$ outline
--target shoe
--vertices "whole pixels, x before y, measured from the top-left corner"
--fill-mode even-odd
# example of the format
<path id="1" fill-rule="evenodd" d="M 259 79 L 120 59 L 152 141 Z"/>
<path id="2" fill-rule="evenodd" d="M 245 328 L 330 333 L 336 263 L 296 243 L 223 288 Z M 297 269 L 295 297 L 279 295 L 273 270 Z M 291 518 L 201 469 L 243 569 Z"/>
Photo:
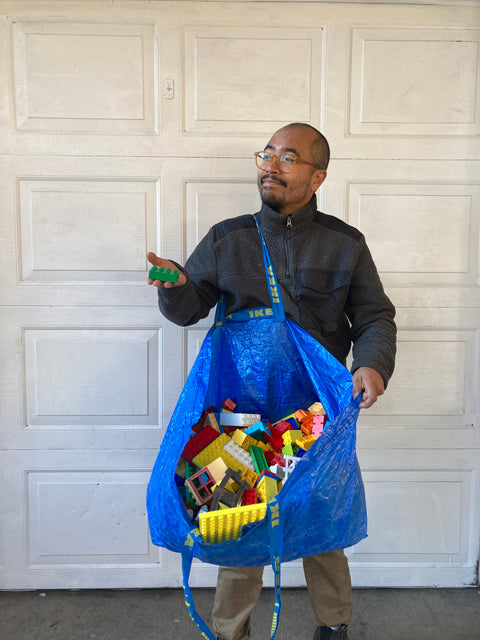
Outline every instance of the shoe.
<path id="1" fill-rule="evenodd" d="M 313 640 L 349 640 L 347 632 L 348 630 L 348 624 L 343 624 L 336 630 L 334 630 L 329 627 L 320 626 L 316 629 L 314 633 Z"/>

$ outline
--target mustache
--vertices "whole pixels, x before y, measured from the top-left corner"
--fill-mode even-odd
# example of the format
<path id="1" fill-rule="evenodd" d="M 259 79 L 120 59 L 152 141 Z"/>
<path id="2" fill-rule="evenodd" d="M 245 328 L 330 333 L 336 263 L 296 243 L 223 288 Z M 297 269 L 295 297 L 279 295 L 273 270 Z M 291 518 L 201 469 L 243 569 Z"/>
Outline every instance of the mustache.
<path id="1" fill-rule="evenodd" d="M 273 174 L 265 174 L 261 177 L 260 182 L 262 185 L 264 181 L 268 179 L 269 180 L 276 182 L 282 186 L 286 186 L 286 183 L 282 180 Z"/>

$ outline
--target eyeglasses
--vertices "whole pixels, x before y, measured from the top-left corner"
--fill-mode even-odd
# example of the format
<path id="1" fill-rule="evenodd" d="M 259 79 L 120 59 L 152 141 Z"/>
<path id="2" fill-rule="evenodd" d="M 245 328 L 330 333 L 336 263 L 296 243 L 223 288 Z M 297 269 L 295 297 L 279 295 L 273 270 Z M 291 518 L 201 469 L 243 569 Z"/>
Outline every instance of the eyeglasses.
<path id="1" fill-rule="evenodd" d="M 316 169 L 320 169 L 320 167 L 297 156 L 289 153 L 279 154 L 275 154 L 265 151 L 254 152 L 256 164 L 259 169 L 264 171 L 268 171 L 275 158 L 277 158 L 278 165 L 281 171 L 287 173 L 292 170 L 296 163 L 306 164 L 311 166 Z"/>

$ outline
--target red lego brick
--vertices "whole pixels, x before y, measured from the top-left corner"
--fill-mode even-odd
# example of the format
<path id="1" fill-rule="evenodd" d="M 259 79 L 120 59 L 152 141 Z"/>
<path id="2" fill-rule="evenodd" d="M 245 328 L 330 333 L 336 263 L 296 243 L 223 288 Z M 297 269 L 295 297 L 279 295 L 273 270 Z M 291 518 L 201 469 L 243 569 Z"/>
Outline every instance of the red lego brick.
<path id="1" fill-rule="evenodd" d="M 228 398 L 224 400 L 221 405 L 222 408 L 228 411 L 234 411 L 234 410 L 236 407 L 237 406 L 235 402 L 234 402 L 229 398 Z"/>
<path id="2" fill-rule="evenodd" d="M 234 433 L 234 431 L 238 428 L 235 426 L 222 426 L 224 433 L 230 436 L 230 435 Z"/>
<path id="3" fill-rule="evenodd" d="M 284 420 L 282 420 L 276 424 L 274 428 L 278 431 L 283 434 L 285 431 L 293 429 L 293 425 L 289 422 Z"/>
<path id="4" fill-rule="evenodd" d="M 268 451 L 264 451 L 264 453 L 268 466 L 272 466 L 274 464 L 273 460 L 275 459 L 276 455 L 275 451 L 269 450 Z"/>
<path id="5" fill-rule="evenodd" d="M 285 465 L 285 462 L 283 456 L 278 454 L 274 456 L 269 464 L 269 466 L 273 466 L 276 464 L 282 467 L 286 466 Z"/>
<path id="6" fill-rule="evenodd" d="M 257 497 L 257 493 L 255 488 L 252 488 L 246 491 L 245 491 L 242 497 L 242 506 L 243 506 L 251 504 L 255 504 L 258 502 Z"/>
<path id="7" fill-rule="evenodd" d="M 193 463 L 193 459 L 204 449 L 216 439 L 221 434 L 217 431 L 208 425 L 204 427 L 197 433 L 188 440 L 182 453 L 182 457 L 189 462 Z"/>
<path id="8" fill-rule="evenodd" d="M 276 452 L 280 452 L 284 445 L 282 434 L 274 428 L 272 428 L 272 432 L 271 436 L 265 435 L 265 440 Z"/>

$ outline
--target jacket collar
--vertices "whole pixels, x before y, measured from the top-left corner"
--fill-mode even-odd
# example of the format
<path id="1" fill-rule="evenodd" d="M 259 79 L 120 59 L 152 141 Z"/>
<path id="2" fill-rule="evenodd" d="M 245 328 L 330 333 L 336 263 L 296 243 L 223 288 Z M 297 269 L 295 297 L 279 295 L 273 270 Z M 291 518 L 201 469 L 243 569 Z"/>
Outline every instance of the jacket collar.
<path id="1" fill-rule="evenodd" d="M 315 193 L 309 203 L 290 216 L 280 213 L 263 203 L 260 211 L 259 220 L 262 230 L 275 232 L 284 231 L 286 226 L 287 218 L 290 217 L 292 221 L 292 230 L 300 230 L 310 225 L 317 210 L 317 201 Z"/>

